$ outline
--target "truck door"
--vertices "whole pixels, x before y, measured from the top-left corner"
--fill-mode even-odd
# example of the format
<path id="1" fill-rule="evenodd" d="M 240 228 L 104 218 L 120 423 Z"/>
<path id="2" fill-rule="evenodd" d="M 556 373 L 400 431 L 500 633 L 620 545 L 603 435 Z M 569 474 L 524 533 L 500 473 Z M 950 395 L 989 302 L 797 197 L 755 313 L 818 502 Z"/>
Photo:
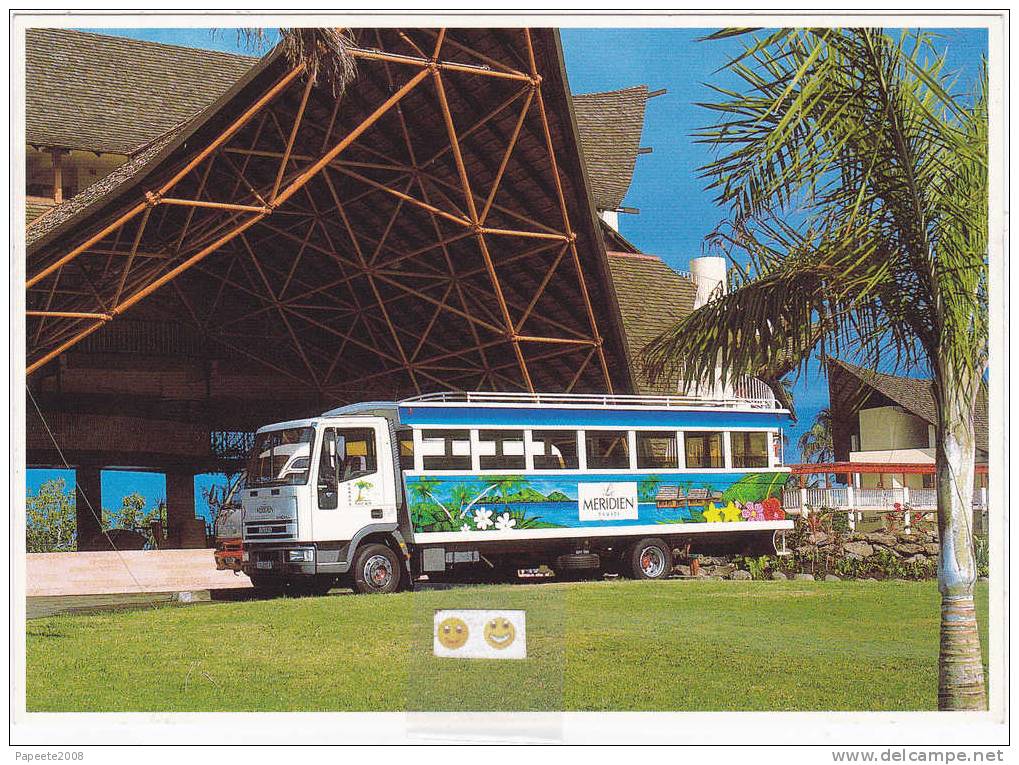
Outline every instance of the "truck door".
<path id="1" fill-rule="evenodd" d="M 352 425 L 327 425 L 322 432 L 316 482 L 316 513 L 313 523 L 315 540 L 349 540 L 365 526 L 396 522 L 395 494 L 388 428 L 382 429 L 377 422 L 369 421 Z"/>

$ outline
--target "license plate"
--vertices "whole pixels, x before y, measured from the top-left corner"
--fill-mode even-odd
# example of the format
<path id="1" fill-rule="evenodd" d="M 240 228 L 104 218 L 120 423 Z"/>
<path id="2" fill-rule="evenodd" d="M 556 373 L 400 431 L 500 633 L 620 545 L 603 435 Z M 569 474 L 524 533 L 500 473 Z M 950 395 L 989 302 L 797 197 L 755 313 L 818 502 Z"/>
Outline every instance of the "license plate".
<path id="1" fill-rule="evenodd" d="M 274 563 L 270 560 L 260 560 L 256 562 L 256 569 L 272 569 Z"/>

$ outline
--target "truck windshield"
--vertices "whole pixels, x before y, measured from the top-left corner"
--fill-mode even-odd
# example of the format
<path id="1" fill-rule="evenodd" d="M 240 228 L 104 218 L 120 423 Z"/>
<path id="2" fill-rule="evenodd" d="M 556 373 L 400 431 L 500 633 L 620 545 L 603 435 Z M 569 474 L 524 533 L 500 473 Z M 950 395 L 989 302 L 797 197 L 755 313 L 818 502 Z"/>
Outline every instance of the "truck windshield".
<path id="1" fill-rule="evenodd" d="M 247 469 L 245 482 L 247 487 L 255 487 L 273 485 L 302 485 L 307 482 L 309 474 L 311 447 L 314 436 L 314 427 L 303 427 L 268 431 L 257 434 Z"/>

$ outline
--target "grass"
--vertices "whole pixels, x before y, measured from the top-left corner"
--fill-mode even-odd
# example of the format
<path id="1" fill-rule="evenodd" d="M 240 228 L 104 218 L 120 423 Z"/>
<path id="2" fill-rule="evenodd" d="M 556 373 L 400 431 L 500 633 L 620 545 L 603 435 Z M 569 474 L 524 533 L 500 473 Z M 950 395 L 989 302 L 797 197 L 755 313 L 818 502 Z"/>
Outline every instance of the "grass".
<path id="1" fill-rule="evenodd" d="M 339 596 L 156 608 L 136 611 L 47 617 L 27 625 L 27 706 L 29 711 L 298 711 L 567 710 L 924 710 L 936 707 L 939 599 L 933 582 L 611 582 L 467 587 L 383 596 Z M 522 608 L 527 610 L 528 660 L 518 661 L 437 659 L 431 655 L 432 613 L 437 608 Z M 978 611 L 986 657 L 987 584 L 978 583 Z"/>

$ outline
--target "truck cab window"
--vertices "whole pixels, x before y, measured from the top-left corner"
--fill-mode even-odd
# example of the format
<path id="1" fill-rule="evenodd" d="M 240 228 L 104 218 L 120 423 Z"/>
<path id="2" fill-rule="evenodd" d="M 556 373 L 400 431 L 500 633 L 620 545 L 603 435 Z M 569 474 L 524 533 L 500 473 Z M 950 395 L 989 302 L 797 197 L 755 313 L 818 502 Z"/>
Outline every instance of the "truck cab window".
<path id="1" fill-rule="evenodd" d="M 377 462 L 374 430 L 369 428 L 325 428 L 322 439 L 317 484 L 320 509 L 337 509 L 339 484 L 375 473 L 377 469 Z"/>
<path id="2" fill-rule="evenodd" d="M 264 431 L 256 435 L 255 442 L 247 467 L 247 485 L 252 488 L 264 486 L 301 485 L 307 483 L 314 428 L 309 427 Z"/>
<path id="3" fill-rule="evenodd" d="M 643 469 L 673 469 L 678 468 L 678 456 L 676 434 L 672 432 L 641 432 L 636 433 L 637 457 L 637 467 Z"/>
<path id="4" fill-rule="evenodd" d="M 427 470 L 471 470 L 471 455 L 470 432 L 466 430 L 448 430 L 430 429 L 422 431 L 422 440 L 421 444 L 423 468 Z"/>
<path id="5" fill-rule="evenodd" d="M 628 434 L 626 430 L 614 431 L 596 431 L 590 430 L 586 432 L 587 467 L 591 469 L 630 469 L 630 464 Z"/>
<path id="6" fill-rule="evenodd" d="M 768 450 L 769 446 L 769 434 L 765 432 L 731 432 L 732 463 L 734 468 L 767 468 L 769 460 Z"/>
<path id="7" fill-rule="evenodd" d="M 574 470 L 579 469 L 579 463 L 576 431 L 554 430 L 546 431 L 534 430 L 532 434 L 532 450 L 535 469 L 554 470 Z"/>
<path id="8" fill-rule="evenodd" d="M 724 457 L 721 432 L 688 432 L 684 435 L 687 468 L 724 468 Z"/>
<path id="9" fill-rule="evenodd" d="M 507 430 L 480 430 L 478 447 L 479 453 L 479 465 L 481 470 L 521 470 L 525 469 L 524 438 L 523 431 Z"/>

